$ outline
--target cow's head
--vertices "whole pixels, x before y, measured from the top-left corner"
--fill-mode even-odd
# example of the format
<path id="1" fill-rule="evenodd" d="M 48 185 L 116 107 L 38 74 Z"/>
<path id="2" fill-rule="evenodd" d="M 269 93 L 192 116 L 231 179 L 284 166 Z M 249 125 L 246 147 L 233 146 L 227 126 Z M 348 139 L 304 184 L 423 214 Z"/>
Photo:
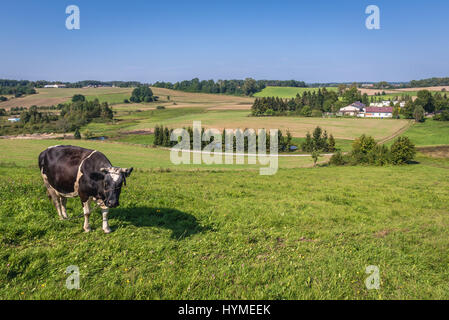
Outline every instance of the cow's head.
<path id="1" fill-rule="evenodd" d="M 110 168 L 102 168 L 101 171 L 104 175 L 103 184 L 105 199 L 102 199 L 107 207 L 112 208 L 119 206 L 119 199 L 121 191 L 122 185 L 126 185 L 126 178 L 130 176 L 130 175 L 133 170 L 133 168 L 126 169 L 128 168 L 108 167 Z"/>

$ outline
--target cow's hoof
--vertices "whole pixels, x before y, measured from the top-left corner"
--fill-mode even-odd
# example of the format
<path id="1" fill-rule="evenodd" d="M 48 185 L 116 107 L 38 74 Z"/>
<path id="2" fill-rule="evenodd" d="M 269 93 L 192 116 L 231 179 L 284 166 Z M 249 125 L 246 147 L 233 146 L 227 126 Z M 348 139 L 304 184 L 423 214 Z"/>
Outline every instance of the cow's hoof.
<path id="1" fill-rule="evenodd" d="M 107 234 L 111 233 L 111 229 L 108 227 L 109 228 L 104 228 L 103 230 L 105 234 Z"/>
<path id="2" fill-rule="evenodd" d="M 91 231 L 91 227 L 89 226 L 90 227 L 85 228 L 87 227 L 83 227 L 84 231 L 87 233 Z"/>

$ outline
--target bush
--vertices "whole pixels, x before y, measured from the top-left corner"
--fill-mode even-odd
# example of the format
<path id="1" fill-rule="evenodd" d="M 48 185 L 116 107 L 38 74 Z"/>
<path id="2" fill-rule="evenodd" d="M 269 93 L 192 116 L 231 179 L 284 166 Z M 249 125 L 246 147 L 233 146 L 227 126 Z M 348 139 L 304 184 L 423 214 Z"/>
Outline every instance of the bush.
<path id="1" fill-rule="evenodd" d="M 355 164 L 364 163 L 369 163 L 368 154 L 375 148 L 376 144 L 375 139 L 370 136 L 362 135 L 361 137 L 356 139 L 353 143 L 352 148 L 351 157 L 354 161 Z"/>
<path id="2" fill-rule="evenodd" d="M 416 153 L 415 145 L 410 141 L 408 137 L 399 137 L 393 144 L 391 147 L 391 160 L 393 164 L 397 165 L 409 163 L 412 159 L 413 160 Z"/>
<path id="3" fill-rule="evenodd" d="M 348 162 L 346 162 L 344 157 L 340 151 L 338 151 L 331 157 L 330 162 L 331 165 L 340 166 L 344 165 Z"/>
<path id="4" fill-rule="evenodd" d="M 153 96 L 153 92 L 152 91 L 149 87 L 145 86 L 141 86 L 136 88 L 135 88 L 132 93 L 130 100 L 132 102 L 138 103 L 143 102 L 150 102 L 157 101 L 157 97 Z"/>
<path id="5" fill-rule="evenodd" d="M 157 106 L 156 108 L 157 110 L 161 110 L 165 109 L 165 106 Z"/>
<path id="6" fill-rule="evenodd" d="M 84 102 L 86 100 L 84 95 L 79 94 L 75 94 L 72 98 L 72 102 Z"/>
<path id="7" fill-rule="evenodd" d="M 75 131 L 74 136 L 75 139 L 81 139 L 81 135 L 79 130 L 78 127 Z"/>
<path id="8" fill-rule="evenodd" d="M 437 121 L 449 121 L 449 111 L 447 110 L 442 111 L 440 114 L 435 115 L 433 119 Z"/>
<path id="9" fill-rule="evenodd" d="M 314 117 L 322 117 L 322 112 L 319 110 L 314 109 L 313 111 L 312 109 L 311 116 Z"/>
<path id="10" fill-rule="evenodd" d="M 376 145 L 368 154 L 367 158 L 369 164 L 380 166 L 386 165 L 390 163 L 391 163 L 391 155 L 390 151 L 387 146 L 383 145 Z"/>

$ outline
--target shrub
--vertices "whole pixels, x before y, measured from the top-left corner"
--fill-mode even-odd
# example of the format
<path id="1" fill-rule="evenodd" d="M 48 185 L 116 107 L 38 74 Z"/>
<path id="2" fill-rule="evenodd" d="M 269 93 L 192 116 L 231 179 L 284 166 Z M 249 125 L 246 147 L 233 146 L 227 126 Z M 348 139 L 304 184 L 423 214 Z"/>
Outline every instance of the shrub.
<path id="1" fill-rule="evenodd" d="M 78 127 L 75 131 L 74 136 L 75 139 L 81 139 L 81 135 L 79 130 Z"/>
<path id="2" fill-rule="evenodd" d="M 370 136 L 363 135 L 359 138 L 358 138 L 353 142 L 351 156 L 354 161 L 355 164 L 364 163 L 369 163 L 368 154 L 375 148 L 376 144 L 375 139 Z"/>
<path id="3" fill-rule="evenodd" d="M 72 102 L 80 102 L 78 101 L 84 102 L 86 100 L 84 95 L 79 94 L 75 94 L 72 98 Z"/>
<path id="4" fill-rule="evenodd" d="M 93 133 L 88 130 L 87 129 L 84 133 L 85 140 L 86 139 L 90 139 L 94 136 Z"/>
<path id="5" fill-rule="evenodd" d="M 379 166 L 387 165 L 387 164 L 391 163 L 391 155 L 390 151 L 387 146 L 383 145 L 376 145 L 368 154 L 368 163 Z"/>
<path id="6" fill-rule="evenodd" d="M 153 92 L 152 91 L 149 87 L 145 86 L 141 86 L 136 88 L 135 88 L 132 93 L 130 100 L 132 102 L 138 103 L 143 102 L 150 102 L 157 101 L 157 97 L 153 96 Z"/>
<path id="7" fill-rule="evenodd" d="M 449 111 L 447 110 L 442 111 L 440 114 L 435 115 L 433 119 L 437 121 L 449 121 Z"/>
<path id="8" fill-rule="evenodd" d="M 408 137 L 398 137 L 391 147 L 391 159 L 392 163 L 396 165 L 409 163 L 412 159 L 413 160 L 416 153 L 415 145 L 410 141 Z"/>
<path id="9" fill-rule="evenodd" d="M 322 112 L 319 110 L 314 109 L 313 111 L 312 109 L 311 116 L 314 117 L 322 117 Z"/>
<path id="10" fill-rule="evenodd" d="M 165 106 L 157 106 L 156 108 L 157 110 L 161 110 L 165 109 Z"/>
<path id="11" fill-rule="evenodd" d="M 300 114 L 301 116 L 310 117 L 312 115 L 312 111 L 310 107 L 306 105 L 307 106 L 305 106 L 301 109 Z"/>
<path id="12" fill-rule="evenodd" d="M 330 162 L 330 164 L 333 165 L 338 166 L 345 165 L 346 163 L 345 159 L 341 152 L 339 151 L 338 151 L 331 157 Z"/>

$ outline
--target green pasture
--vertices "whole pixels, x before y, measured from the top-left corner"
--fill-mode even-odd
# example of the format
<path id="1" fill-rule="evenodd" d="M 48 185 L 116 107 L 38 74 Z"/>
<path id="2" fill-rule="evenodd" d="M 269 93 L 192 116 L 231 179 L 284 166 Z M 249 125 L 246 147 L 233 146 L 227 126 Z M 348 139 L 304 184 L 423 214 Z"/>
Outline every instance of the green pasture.
<path id="1" fill-rule="evenodd" d="M 60 221 L 46 194 L 37 166 L 36 156 L 45 146 L 65 141 L 0 141 L 0 160 L 0 299 L 439 299 L 449 299 L 448 279 L 449 215 L 449 163 L 447 159 L 433 160 L 418 156 L 418 164 L 398 167 L 349 167 L 281 168 L 275 176 L 261 176 L 254 168 L 231 167 L 224 169 L 195 170 L 185 167 L 173 171 L 157 170 L 161 165 L 167 166 L 161 150 L 111 143 L 79 141 L 80 145 L 97 148 L 109 156 L 115 165 L 137 166 L 121 196 L 121 206 L 110 212 L 111 234 L 105 235 L 101 229 L 101 215 L 97 208 L 91 216 L 92 233 L 83 233 L 82 220 Z M 380 290 L 368 290 L 365 286 L 366 266 L 377 265 L 380 271 Z M 66 267 L 77 265 L 80 271 L 80 290 L 66 290 Z M 70 216 L 78 215 L 83 211 L 78 199 L 69 199 L 68 210 Z"/>

